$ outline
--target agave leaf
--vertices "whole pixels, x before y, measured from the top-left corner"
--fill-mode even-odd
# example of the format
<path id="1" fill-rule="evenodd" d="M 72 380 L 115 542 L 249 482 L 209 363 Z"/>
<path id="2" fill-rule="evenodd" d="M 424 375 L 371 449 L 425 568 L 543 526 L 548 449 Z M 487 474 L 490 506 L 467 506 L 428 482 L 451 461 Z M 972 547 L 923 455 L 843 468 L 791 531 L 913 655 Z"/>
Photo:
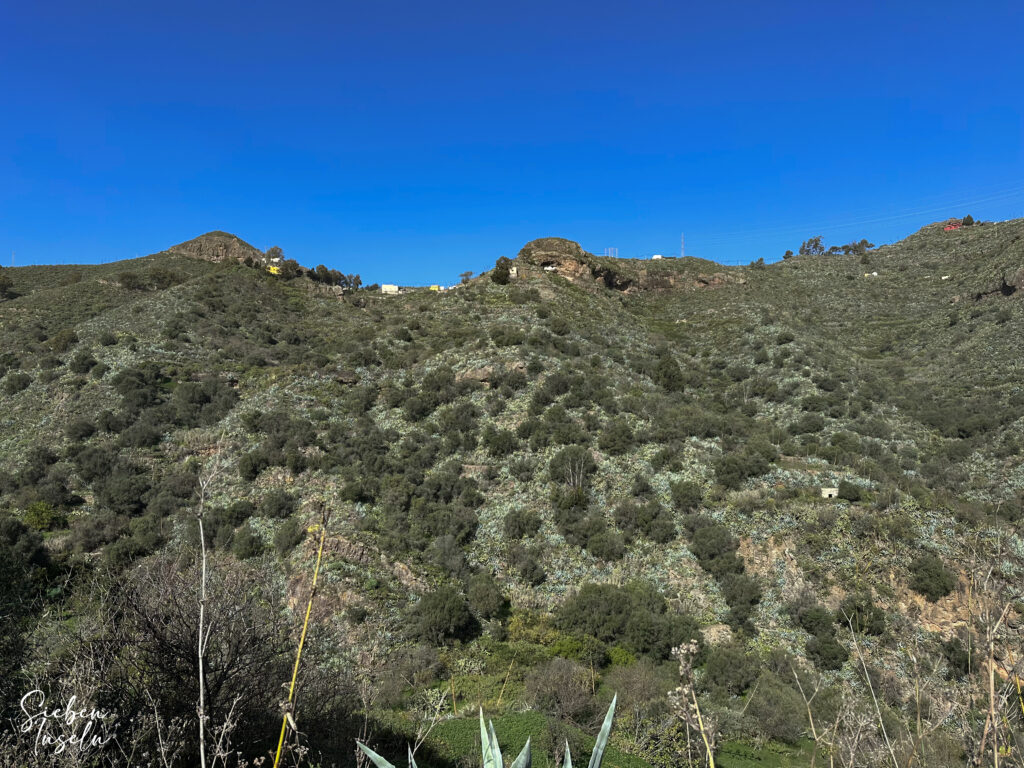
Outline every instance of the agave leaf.
<path id="1" fill-rule="evenodd" d="M 357 745 L 369 758 L 377 768 L 395 768 L 395 766 L 366 746 L 357 740 Z"/>
<path id="2" fill-rule="evenodd" d="M 482 707 L 479 710 L 479 718 L 482 754 L 482 761 L 484 768 L 487 768 L 489 759 L 489 742 L 485 723 L 482 714 Z"/>
<path id="3" fill-rule="evenodd" d="M 411 747 L 407 745 L 408 754 L 408 758 L 409 768 L 418 768 L 418 767 L 414 759 L 413 753 Z"/>
<path id="4" fill-rule="evenodd" d="M 490 742 L 494 768 L 503 768 L 503 760 L 498 741 L 493 725 L 493 721 L 488 721 Z"/>
<path id="5" fill-rule="evenodd" d="M 566 746 L 563 763 L 563 768 L 572 768 L 571 754 L 569 744 L 566 739 Z"/>
<path id="6" fill-rule="evenodd" d="M 527 741 L 520 753 L 510 767 L 511 768 L 531 768 L 531 740 L 529 736 Z"/>
<path id="7" fill-rule="evenodd" d="M 588 768 L 600 768 L 611 727 L 617 700 L 617 693 L 613 698 L 596 741 L 589 763 Z"/>
<path id="8" fill-rule="evenodd" d="M 482 762 L 483 768 L 498 768 L 493 754 L 493 750 L 487 728 L 484 721 L 481 708 L 479 712 L 482 758 Z"/>

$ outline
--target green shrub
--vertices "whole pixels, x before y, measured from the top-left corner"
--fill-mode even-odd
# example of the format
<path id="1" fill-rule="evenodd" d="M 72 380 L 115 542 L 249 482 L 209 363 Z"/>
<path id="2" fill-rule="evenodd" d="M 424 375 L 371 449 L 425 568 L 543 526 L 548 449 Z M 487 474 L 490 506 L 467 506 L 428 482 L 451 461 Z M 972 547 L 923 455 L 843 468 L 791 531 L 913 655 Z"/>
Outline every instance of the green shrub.
<path id="1" fill-rule="evenodd" d="M 65 430 L 66 435 L 71 441 L 79 442 L 88 438 L 96 432 L 96 427 L 90 420 L 83 418 L 78 418 L 68 424 Z"/>
<path id="2" fill-rule="evenodd" d="M 700 634 L 696 622 L 686 615 L 669 613 L 665 599 L 651 583 L 635 582 L 622 587 L 606 584 L 585 584 L 578 593 L 565 601 L 556 612 L 558 626 L 567 632 L 588 635 L 606 643 L 623 643 L 637 652 L 661 659 L 667 659 L 672 648 L 688 640 L 699 640 Z"/>
<path id="3" fill-rule="evenodd" d="M 848 651 L 839 643 L 831 632 L 824 632 L 814 636 L 806 643 L 805 650 L 807 656 L 820 670 L 839 670 L 849 657 Z"/>
<path id="4" fill-rule="evenodd" d="M 518 540 L 526 536 L 533 536 L 540 530 L 542 522 L 541 518 L 536 512 L 527 509 L 515 508 L 506 515 L 503 526 L 506 538 Z"/>
<path id="5" fill-rule="evenodd" d="M 694 531 L 690 547 L 691 551 L 704 569 L 717 578 L 723 577 L 727 574 L 743 572 L 743 561 L 737 557 L 738 542 L 725 527 L 714 523 L 702 525 Z"/>
<path id="6" fill-rule="evenodd" d="M 553 482 L 560 482 L 575 488 L 585 487 L 588 477 L 596 472 L 597 468 L 590 450 L 583 447 L 574 445 L 562 449 L 549 461 L 549 476 Z"/>
<path id="7" fill-rule="evenodd" d="M 957 582 L 956 575 L 947 568 L 939 557 L 933 554 L 927 553 L 918 557 L 911 563 L 910 570 L 911 577 L 910 587 L 926 597 L 930 602 L 934 602 L 951 593 L 956 586 Z"/>
<path id="8" fill-rule="evenodd" d="M 740 643 L 732 642 L 709 648 L 704 669 L 705 673 L 704 680 L 706 686 L 713 691 L 738 696 L 746 692 L 757 678 L 759 665 L 757 658 L 746 652 Z"/>
<path id="9" fill-rule="evenodd" d="M 698 508 L 702 502 L 703 498 L 703 493 L 700 484 L 692 481 L 678 481 L 671 483 L 670 488 L 673 504 L 676 510 L 682 512 L 690 512 Z"/>
<path id="10" fill-rule="evenodd" d="M 634 437 L 632 429 L 624 419 L 618 418 L 611 421 L 601 434 L 598 443 L 599 447 L 604 451 L 612 455 L 620 455 L 628 451 L 633 445 Z"/>
<path id="11" fill-rule="evenodd" d="M 512 261 L 506 257 L 503 256 L 498 258 L 494 268 L 491 270 L 490 277 L 491 281 L 499 285 L 507 285 L 510 280 L 510 268 L 512 265 Z"/>
<path id="12" fill-rule="evenodd" d="M 508 602 L 500 587 L 492 575 L 488 573 L 480 573 L 471 577 L 467 586 L 467 597 L 470 605 L 475 612 L 485 619 L 500 617 L 507 612 Z"/>
<path id="13" fill-rule="evenodd" d="M 26 526 L 37 531 L 46 532 L 66 527 L 67 523 L 67 515 L 44 501 L 36 501 L 27 507 L 22 515 L 22 520 Z"/>
<path id="14" fill-rule="evenodd" d="M 4 378 L 3 383 L 3 392 L 8 395 L 13 395 L 24 390 L 31 384 L 32 380 L 30 375 L 20 371 L 7 374 Z"/>
<path id="15" fill-rule="evenodd" d="M 281 519 L 289 517 L 295 512 L 297 504 L 296 498 L 287 492 L 279 489 L 272 489 L 261 500 L 258 508 L 260 516 L 275 519 Z"/>
<path id="16" fill-rule="evenodd" d="M 256 534 L 250 525 L 246 524 L 241 527 L 235 535 L 232 544 L 232 551 L 237 558 L 242 559 L 246 559 L 258 556 L 263 552 L 264 547 L 262 538 Z"/>
<path id="17" fill-rule="evenodd" d="M 804 735 L 806 719 L 806 708 L 800 694 L 771 671 L 766 671 L 758 678 L 756 686 L 757 694 L 750 698 L 747 710 L 761 736 L 789 745 L 797 745 Z"/>
<path id="18" fill-rule="evenodd" d="M 862 492 L 859 486 L 846 480 L 842 480 L 839 484 L 838 489 L 838 494 L 839 498 L 853 502 L 861 501 L 862 496 Z"/>
<path id="19" fill-rule="evenodd" d="M 728 489 L 737 489 L 745 479 L 764 474 L 770 469 L 769 463 L 761 454 L 754 451 L 745 450 L 740 453 L 728 453 L 720 457 L 714 464 L 716 479 L 722 486 Z"/>
<path id="20" fill-rule="evenodd" d="M 450 586 L 442 586 L 423 596 L 413 609 L 410 624 L 412 633 L 420 640 L 436 645 L 455 639 L 468 640 L 479 632 L 479 625 L 470 610 L 467 602 L 457 590 Z"/>
<path id="21" fill-rule="evenodd" d="M 865 634 L 874 635 L 881 635 L 885 630 L 885 613 L 875 603 L 870 593 L 866 592 L 858 592 L 847 596 L 843 601 L 835 614 L 835 621 L 843 626 L 852 625 L 854 631 Z"/>
<path id="22" fill-rule="evenodd" d="M 279 556 L 284 557 L 290 552 L 304 539 L 306 531 L 301 522 L 297 518 L 293 517 L 284 521 L 274 534 L 274 546 Z"/>

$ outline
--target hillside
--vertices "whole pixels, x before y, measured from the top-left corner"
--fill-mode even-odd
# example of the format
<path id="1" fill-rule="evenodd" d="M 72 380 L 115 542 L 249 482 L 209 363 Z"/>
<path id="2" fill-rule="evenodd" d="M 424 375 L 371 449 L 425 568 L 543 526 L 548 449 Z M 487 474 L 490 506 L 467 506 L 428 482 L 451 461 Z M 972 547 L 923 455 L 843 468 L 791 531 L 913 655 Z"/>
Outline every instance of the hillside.
<path id="1" fill-rule="evenodd" d="M 395 756 L 437 719 L 416 758 L 421 766 L 467 766 L 480 706 L 514 753 L 530 734 L 536 750 L 553 757 L 566 739 L 582 755 L 615 691 L 620 703 L 606 766 L 702 765 L 699 736 L 672 690 L 698 699 L 721 766 L 851 764 L 953 766 L 1003 747 L 1001 764 L 1024 765 L 1023 652 L 1024 514 L 1024 219 L 944 230 L 939 223 L 861 256 L 816 255 L 732 268 L 690 258 L 641 261 L 593 256 L 571 241 L 547 237 L 524 246 L 505 285 L 483 276 L 449 292 L 416 290 L 397 296 L 325 286 L 315 274 L 271 275 L 264 254 L 231 234 L 214 232 L 146 258 L 101 265 L 5 269 L 8 299 L 0 300 L 0 589 L 0 696 L 12 709 L 29 686 L 98 703 L 133 723 L 118 739 L 153 753 L 158 725 L 181 727 L 182 764 L 190 764 L 197 692 L 194 652 L 199 512 L 211 569 L 210 712 L 221 723 L 238 695 L 233 743 L 250 759 L 273 748 L 320 540 L 318 523 L 327 531 L 296 710 L 302 736 L 289 764 L 352 765 L 356 735 Z M 670 650 L 693 642 L 682 670 Z"/>

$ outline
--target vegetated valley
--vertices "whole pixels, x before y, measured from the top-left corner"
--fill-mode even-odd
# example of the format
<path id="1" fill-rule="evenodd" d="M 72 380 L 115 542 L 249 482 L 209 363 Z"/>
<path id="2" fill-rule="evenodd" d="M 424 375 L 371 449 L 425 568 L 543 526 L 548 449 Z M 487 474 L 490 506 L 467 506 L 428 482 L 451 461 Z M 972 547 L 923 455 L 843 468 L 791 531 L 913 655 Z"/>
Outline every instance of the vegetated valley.
<path id="1" fill-rule="evenodd" d="M 0 270 L 0 747 L 2 765 L 252 765 L 274 753 L 287 709 L 283 765 L 356 765 L 356 738 L 395 761 L 414 745 L 419 766 L 478 766 L 478 711 L 493 720 L 503 748 L 514 755 L 530 736 L 538 767 L 587 754 L 614 693 L 619 697 L 605 766 L 716 766 L 901 766 L 1024 765 L 1024 540 L 1020 537 L 1024 491 L 1024 219 L 946 229 L 935 223 L 895 244 L 828 253 L 819 242 L 780 262 L 730 268 L 690 258 L 643 261 L 594 257 L 569 240 L 545 238 L 451 290 L 410 289 L 393 296 L 327 268 L 310 269 L 217 232 L 148 257 L 98 266 L 25 267 Z M 51 707 L 76 701 L 106 711 L 113 741 L 88 750 L 42 748 L 25 722 L 23 695 L 37 689 Z M 292 704 L 285 704 L 308 604 L 312 605 Z M 200 678 L 203 682 L 204 755 L 198 747 Z M 201 676 L 196 638 L 206 637 Z"/>

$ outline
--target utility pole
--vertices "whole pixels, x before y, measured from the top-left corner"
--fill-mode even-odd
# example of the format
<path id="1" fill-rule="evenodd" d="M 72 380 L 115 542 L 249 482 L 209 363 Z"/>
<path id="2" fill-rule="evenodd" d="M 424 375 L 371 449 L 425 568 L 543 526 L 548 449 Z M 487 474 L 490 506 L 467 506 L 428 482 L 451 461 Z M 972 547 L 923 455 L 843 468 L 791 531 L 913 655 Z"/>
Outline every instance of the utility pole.
<path id="1" fill-rule="evenodd" d="M 681 233 L 680 244 L 680 258 L 683 258 L 685 255 L 685 240 L 684 233 Z"/>

